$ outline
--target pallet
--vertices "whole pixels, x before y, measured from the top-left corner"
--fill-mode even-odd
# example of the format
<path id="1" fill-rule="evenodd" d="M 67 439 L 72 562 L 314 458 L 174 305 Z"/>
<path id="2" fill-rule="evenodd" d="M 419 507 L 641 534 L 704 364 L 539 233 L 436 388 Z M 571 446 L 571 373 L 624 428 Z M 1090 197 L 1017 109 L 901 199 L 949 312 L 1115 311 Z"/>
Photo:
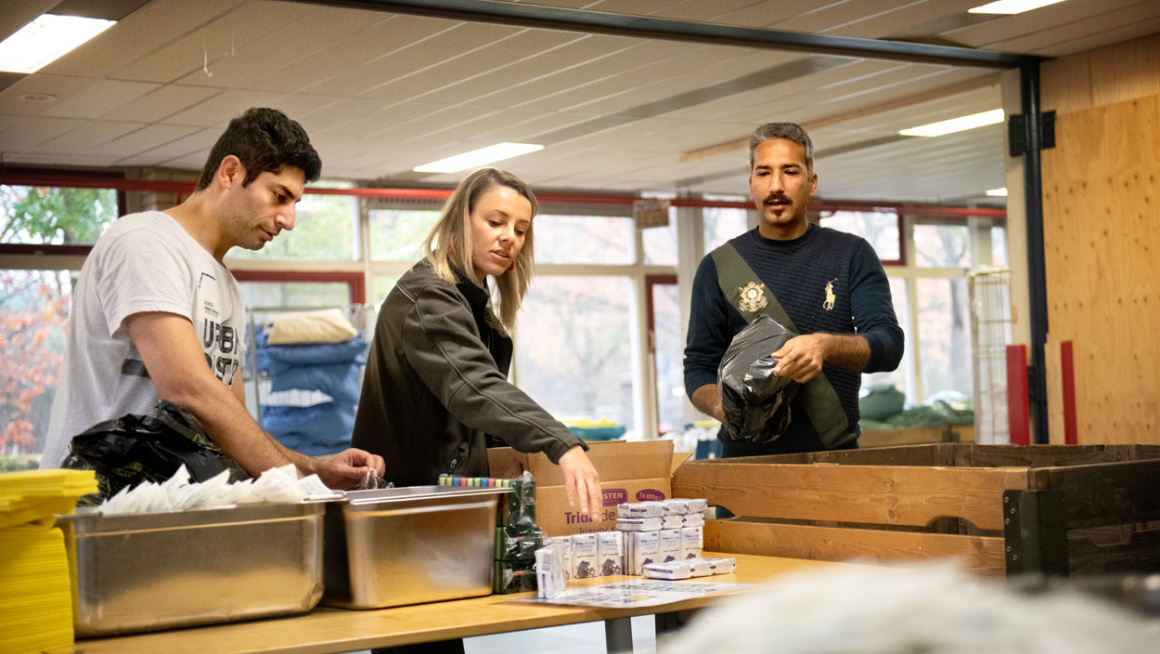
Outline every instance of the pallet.
<path id="1" fill-rule="evenodd" d="M 674 497 L 702 497 L 736 517 L 706 521 L 705 549 L 836 561 L 853 559 L 888 562 L 955 556 L 978 573 L 994 575 L 1040 572 L 1059 575 L 1120 571 L 1160 571 L 1160 527 L 1160 493 L 1160 446 L 1128 445 L 1057 446 L 1016 446 L 947 443 L 939 444 L 773 456 L 689 461 L 675 471 L 672 484 Z"/>

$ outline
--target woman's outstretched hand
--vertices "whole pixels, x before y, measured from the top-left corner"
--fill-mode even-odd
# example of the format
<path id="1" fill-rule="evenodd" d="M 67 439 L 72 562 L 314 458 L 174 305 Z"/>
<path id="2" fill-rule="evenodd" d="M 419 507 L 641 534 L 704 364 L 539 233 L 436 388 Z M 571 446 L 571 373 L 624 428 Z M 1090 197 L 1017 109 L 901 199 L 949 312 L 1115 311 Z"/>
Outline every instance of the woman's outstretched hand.
<path id="1" fill-rule="evenodd" d="M 602 508 L 602 494 L 598 473 L 590 461 L 582 447 L 578 445 L 570 449 L 560 457 L 558 464 L 565 475 L 567 499 L 570 507 L 576 508 L 578 499 L 581 512 L 590 516 L 593 521 L 599 521 Z"/>

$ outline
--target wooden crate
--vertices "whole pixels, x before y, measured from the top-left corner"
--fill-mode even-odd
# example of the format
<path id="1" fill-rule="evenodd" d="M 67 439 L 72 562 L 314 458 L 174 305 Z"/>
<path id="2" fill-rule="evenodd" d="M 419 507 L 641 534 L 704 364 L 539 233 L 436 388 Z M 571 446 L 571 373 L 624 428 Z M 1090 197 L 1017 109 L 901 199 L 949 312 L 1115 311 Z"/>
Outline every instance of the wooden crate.
<path id="1" fill-rule="evenodd" d="M 859 447 L 863 449 L 894 446 L 945 443 L 974 443 L 974 426 L 948 426 L 938 427 L 912 427 L 889 429 L 863 430 L 858 440 Z"/>
<path id="2" fill-rule="evenodd" d="M 1035 572 L 1070 574 L 1125 570 L 1160 570 L 1160 529 L 1149 521 L 1160 521 L 1160 445 L 1017 446 L 948 443 L 835 452 L 689 461 L 675 471 L 672 484 L 674 497 L 702 497 L 738 517 L 706 521 L 705 549 L 837 561 L 853 559 L 888 562 L 956 555 L 978 573 L 995 575 Z"/>

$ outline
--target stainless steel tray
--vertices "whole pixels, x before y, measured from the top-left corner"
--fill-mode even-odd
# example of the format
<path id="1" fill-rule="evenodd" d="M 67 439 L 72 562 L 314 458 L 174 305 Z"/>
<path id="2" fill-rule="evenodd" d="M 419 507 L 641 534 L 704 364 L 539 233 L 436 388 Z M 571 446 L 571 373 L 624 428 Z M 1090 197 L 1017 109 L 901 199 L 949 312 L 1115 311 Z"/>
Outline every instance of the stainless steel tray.
<path id="1" fill-rule="evenodd" d="M 499 497 L 511 489 L 500 488 L 421 486 L 347 493 L 347 502 L 327 504 L 325 522 L 325 591 L 322 603 L 345 608 L 370 609 L 479 596 L 491 594 L 495 521 Z"/>
<path id="2" fill-rule="evenodd" d="M 105 516 L 100 514 L 59 516 L 60 521 L 75 534 L 77 603 L 74 620 L 77 637 L 92 637 L 307 612 L 317 604 L 322 594 L 322 544 L 324 504 L 263 504 L 232 508 L 155 514 Z"/>

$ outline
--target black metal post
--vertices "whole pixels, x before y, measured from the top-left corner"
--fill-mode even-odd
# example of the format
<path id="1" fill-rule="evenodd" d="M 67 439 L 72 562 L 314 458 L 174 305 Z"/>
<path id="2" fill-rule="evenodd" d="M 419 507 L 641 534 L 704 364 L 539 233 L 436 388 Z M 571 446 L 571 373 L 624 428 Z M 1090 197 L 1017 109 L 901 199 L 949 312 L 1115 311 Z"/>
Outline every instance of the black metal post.
<path id="1" fill-rule="evenodd" d="M 1029 284 L 1031 336 L 1031 364 L 1028 377 L 1028 393 L 1034 425 L 1034 444 L 1049 443 L 1045 370 L 1045 344 L 1049 326 L 1046 289 L 1042 194 L 1041 150 L 1043 146 L 1042 120 L 1039 102 L 1039 60 L 1029 58 L 1020 62 L 1020 79 L 1022 110 L 1025 127 L 1026 146 L 1023 150 L 1023 164 L 1027 243 L 1027 257 Z"/>

